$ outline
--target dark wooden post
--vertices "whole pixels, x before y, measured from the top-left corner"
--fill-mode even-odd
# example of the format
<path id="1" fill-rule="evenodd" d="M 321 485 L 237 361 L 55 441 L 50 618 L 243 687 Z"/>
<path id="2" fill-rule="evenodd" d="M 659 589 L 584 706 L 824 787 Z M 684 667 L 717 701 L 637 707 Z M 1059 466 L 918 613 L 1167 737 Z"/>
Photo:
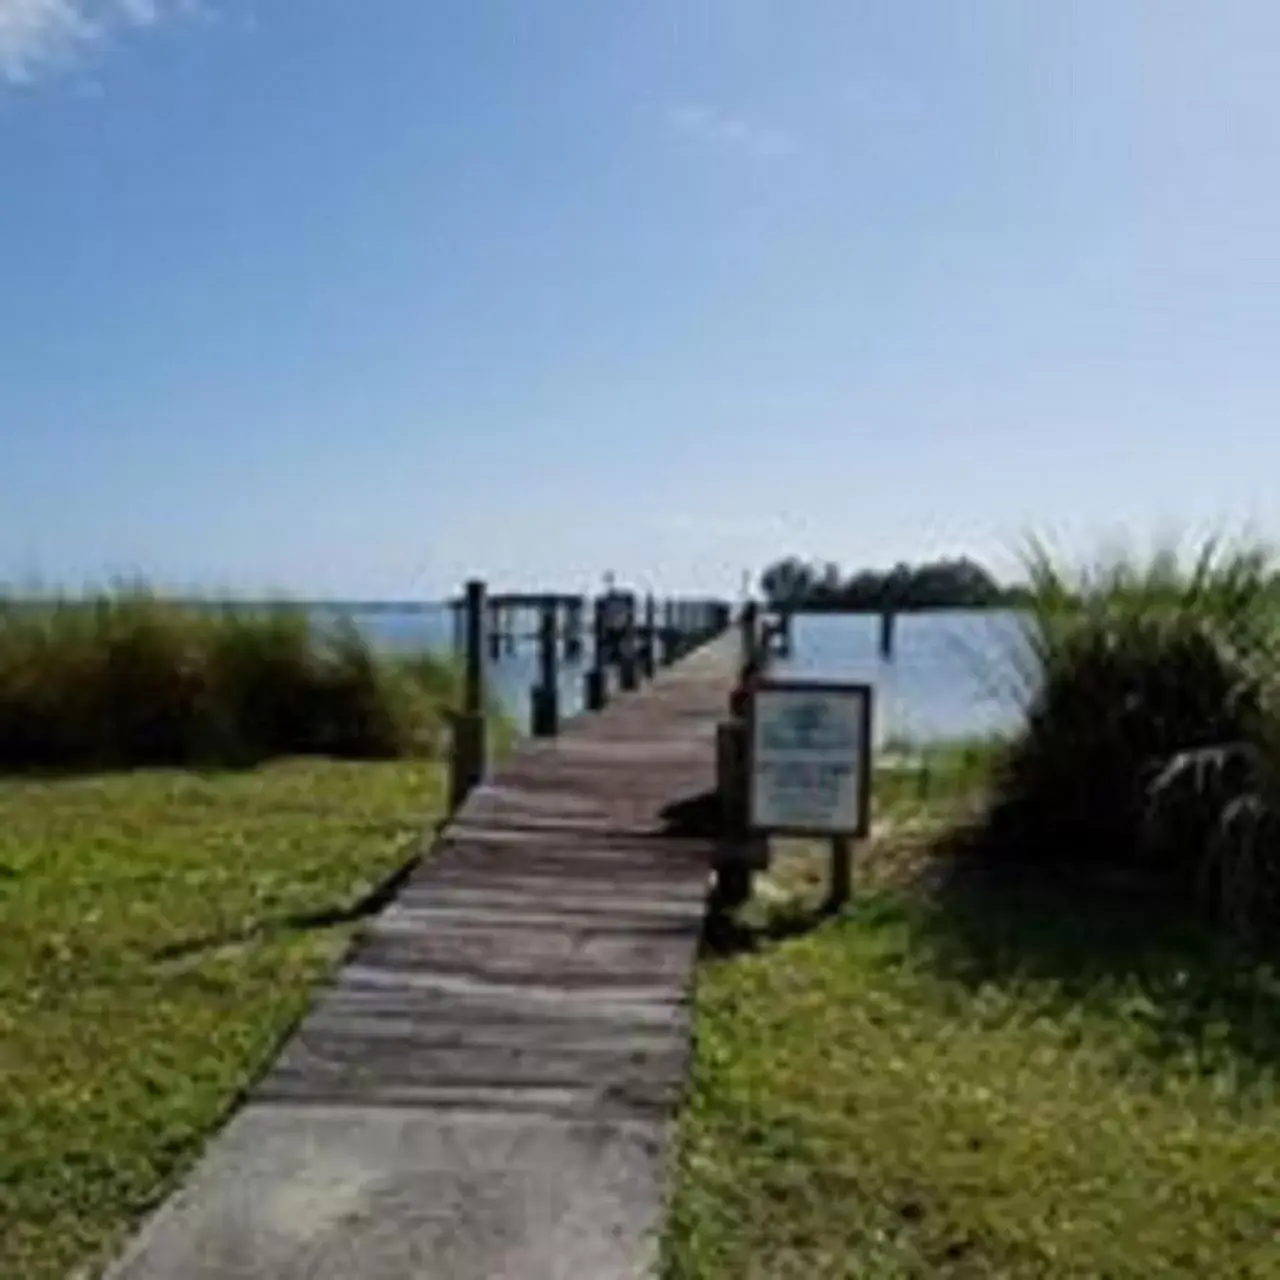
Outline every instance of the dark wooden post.
<path id="1" fill-rule="evenodd" d="M 748 601 L 743 608 L 739 620 L 741 639 L 741 648 L 740 659 L 742 669 L 754 668 L 757 662 L 759 637 L 758 632 L 759 607 L 755 601 Z"/>
<path id="2" fill-rule="evenodd" d="M 611 590 L 597 597 L 595 607 L 595 630 L 596 664 L 604 671 L 617 664 L 616 627 L 616 593 Z"/>
<path id="3" fill-rule="evenodd" d="M 626 598 L 622 622 L 622 632 L 620 639 L 619 684 L 621 689 L 626 692 L 635 692 L 639 686 L 639 666 L 637 656 L 637 607 L 634 593 L 629 593 Z"/>
<path id="4" fill-rule="evenodd" d="M 829 886 L 826 905 L 829 910 L 837 911 L 844 907 L 850 899 L 852 890 L 852 842 L 849 836 L 842 835 L 831 837 L 831 881 Z"/>
<path id="5" fill-rule="evenodd" d="M 730 841 L 739 842 L 744 838 L 747 830 L 747 746 L 744 720 L 739 717 L 732 717 L 717 726 L 717 775 L 723 833 Z"/>
<path id="6" fill-rule="evenodd" d="M 881 612 L 880 621 L 880 635 L 879 648 L 881 657 L 886 660 L 892 659 L 894 646 L 894 635 L 896 616 L 892 609 L 886 609 Z"/>
<path id="7" fill-rule="evenodd" d="M 564 634 L 564 649 L 566 658 L 572 661 L 577 661 L 581 658 L 583 649 L 583 603 L 580 598 L 567 602 L 563 620 Z"/>
<path id="8" fill-rule="evenodd" d="M 677 656 L 677 641 L 675 621 L 675 604 L 669 597 L 663 604 L 663 620 L 661 641 L 662 645 L 661 657 L 664 667 L 673 664 Z"/>
<path id="9" fill-rule="evenodd" d="M 453 737 L 451 759 L 450 797 L 451 811 L 457 812 L 471 791 L 483 778 L 486 766 L 485 657 L 486 588 L 484 582 L 473 580 L 467 583 L 462 609 L 465 625 L 464 677 L 462 707 L 452 717 Z"/>
<path id="10" fill-rule="evenodd" d="M 751 851 L 747 823 L 747 751 L 745 723 L 741 718 L 733 717 L 717 726 L 717 786 L 721 808 L 719 841 L 713 864 L 715 879 L 712 908 L 725 909 L 740 906 L 750 898 L 752 889 Z"/>
<path id="11" fill-rule="evenodd" d="M 501 657 L 501 644 L 500 607 L 496 601 L 490 600 L 486 605 L 487 621 L 487 644 L 490 661 L 497 662 Z"/>
<path id="12" fill-rule="evenodd" d="M 592 665 L 584 678 L 584 705 L 588 711 L 599 711 L 606 705 L 608 696 L 606 637 L 606 602 L 602 597 L 594 600 Z"/>
<path id="13" fill-rule="evenodd" d="M 738 680 L 730 696 L 730 716 L 735 719 L 745 717 L 750 700 L 752 687 L 762 667 L 762 656 L 758 633 L 758 605 L 753 601 L 748 601 L 743 607 L 739 620 L 741 649 Z"/>
<path id="14" fill-rule="evenodd" d="M 558 731 L 559 721 L 557 655 L 557 602 L 551 598 L 544 598 L 540 604 L 538 640 L 539 654 L 539 680 L 532 690 L 531 703 L 531 730 L 534 737 L 553 737 Z"/>
<path id="15" fill-rule="evenodd" d="M 714 905 L 721 908 L 739 906 L 751 897 L 754 872 L 768 866 L 768 839 L 750 832 L 748 811 L 749 773 L 748 717 L 755 673 L 745 664 L 731 697 L 728 718 L 717 727 L 717 785 L 721 808 L 721 837 L 713 864 L 715 876 Z"/>
<path id="16" fill-rule="evenodd" d="M 647 679 L 653 679 L 656 673 L 658 664 L 656 625 L 657 608 L 654 597 L 651 592 L 646 596 L 643 647 L 643 673 Z"/>

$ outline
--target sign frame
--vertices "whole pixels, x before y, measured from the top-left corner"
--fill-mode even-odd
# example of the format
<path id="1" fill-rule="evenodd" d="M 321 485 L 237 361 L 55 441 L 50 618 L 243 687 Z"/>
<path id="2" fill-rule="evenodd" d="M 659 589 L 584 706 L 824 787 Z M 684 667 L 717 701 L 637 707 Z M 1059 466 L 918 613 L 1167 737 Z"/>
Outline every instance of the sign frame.
<path id="1" fill-rule="evenodd" d="M 791 837 L 838 839 L 844 838 L 865 839 L 870 833 L 871 821 L 873 765 L 873 711 L 875 688 L 870 682 L 811 679 L 760 678 L 753 682 L 746 715 L 747 819 L 749 829 L 755 834 Z M 861 744 L 857 772 L 857 785 L 860 802 L 857 826 L 853 830 L 795 824 L 779 825 L 757 825 L 755 818 L 757 751 L 757 695 L 762 692 L 825 694 L 856 699 L 860 702 L 858 728 Z"/>

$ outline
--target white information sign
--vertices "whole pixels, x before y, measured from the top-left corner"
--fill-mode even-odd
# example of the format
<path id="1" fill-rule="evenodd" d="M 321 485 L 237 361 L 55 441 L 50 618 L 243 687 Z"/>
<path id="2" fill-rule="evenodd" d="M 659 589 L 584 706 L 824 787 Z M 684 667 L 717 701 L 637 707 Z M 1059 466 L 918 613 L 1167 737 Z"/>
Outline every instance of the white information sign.
<path id="1" fill-rule="evenodd" d="M 870 737 L 872 689 L 869 685 L 825 682 L 763 681 L 753 690 L 750 737 L 750 824 L 756 831 L 803 835 L 866 835 L 869 823 Z"/>

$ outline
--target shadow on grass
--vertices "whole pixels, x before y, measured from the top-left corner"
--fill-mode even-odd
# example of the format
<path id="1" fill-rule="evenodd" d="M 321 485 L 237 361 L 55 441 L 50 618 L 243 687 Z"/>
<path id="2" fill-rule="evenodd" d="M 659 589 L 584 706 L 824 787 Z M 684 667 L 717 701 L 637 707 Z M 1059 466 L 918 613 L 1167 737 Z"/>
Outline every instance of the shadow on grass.
<path id="1" fill-rule="evenodd" d="M 143 755 L 131 759 L 119 758 L 88 759 L 64 764 L 0 760 L 0 782 L 54 784 L 158 772 L 180 772 L 196 777 L 217 778 L 240 774 L 249 774 L 269 766 L 295 760 L 321 761 L 356 764 L 380 764 L 418 760 L 429 763 L 444 763 L 448 755 L 441 751 L 424 752 L 418 755 L 346 751 L 338 749 L 308 748 L 240 751 L 187 757 L 179 753 Z"/>
<path id="2" fill-rule="evenodd" d="M 768 945 L 804 936 L 841 914 L 842 908 L 826 902 L 816 907 L 807 907 L 797 903 L 786 903 L 768 912 L 761 921 L 746 920 L 739 911 L 721 904 L 713 897 L 709 904 L 699 947 L 700 958 L 725 960 L 759 951 Z"/>
<path id="3" fill-rule="evenodd" d="M 152 952 L 152 959 L 160 963 L 175 963 L 227 947 L 241 946 L 266 937 L 326 930 L 359 924 L 378 915 L 391 904 L 425 856 L 424 851 L 437 839 L 447 823 L 443 817 L 434 826 L 425 844 L 419 836 L 406 843 L 404 860 L 386 877 L 360 898 L 344 905 L 335 905 L 308 912 L 298 912 L 264 920 L 246 928 L 182 940 L 161 947 Z"/>
<path id="4" fill-rule="evenodd" d="M 8 783 L 57 784 L 122 777 L 155 772 L 183 772 L 196 776 L 214 778 L 237 774 L 247 774 L 275 761 L 291 758 L 263 753 L 235 757 L 188 760 L 171 758 L 133 761 L 113 760 L 87 761 L 63 764 L 47 764 L 0 761 L 0 782 Z"/>
<path id="5" fill-rule="evenodd" d="M 1189 914 L 1185 906 L 1135 878 L 1083 878 L 1059 872 L 1017 870 L 1008 859 L 989 856 L 969 837 L 957 837 L 941 851 L 922 907 L 912 913 L 922 961 L 941 975 L 976 990 L 987 984 L 1012 985 L 1050 1017 L 1078 1010 L 1122 1018 L 1138 1032 L 1139 1044 L 1157 1060 L 1178 1058 L 1207 1074 L 1229 1067 L 1254 1075 L 1280 1068 L 1280 946 L 1246 951 Z"/>

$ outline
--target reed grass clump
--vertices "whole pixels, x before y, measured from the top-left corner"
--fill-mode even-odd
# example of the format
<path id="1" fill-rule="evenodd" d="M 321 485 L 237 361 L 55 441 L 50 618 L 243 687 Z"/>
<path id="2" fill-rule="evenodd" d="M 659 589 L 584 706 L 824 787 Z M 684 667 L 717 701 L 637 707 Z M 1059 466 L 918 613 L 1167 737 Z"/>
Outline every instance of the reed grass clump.
<path id="1" fill-rule="evenodd" d="M 321 755 L 358 759 L 385 759 L 439 754 L 457 685 L 452 665 L 431 655 L 392 657 L 377 654 L 350 622 L 321 628 L 302 609 L 283 604 L 253 607 L 176 602 L 137 586 L 87 597 L 0 601 L 0 771 L 246 764 L 278 756 Z"/>
<path id="2" fill-rule="evenodd" d="M 1272 555 L 1259 547 L 1228 549 L 1212 542 L 1189 564 L 1166 551 L 1144 563 L 1121 557 L 1088 572 L 1066 572 L 1039 548 L 1029 556 L 1029 599 L 1020 651 L 1024 658 L 1025 720 L 1000 763 L 983 832 L 987 846 L 1015 856 L 1025 867 L 1049 866 L 1143 878 L 1220 916 L 1238 933 L 1251 933 L 1276 914 L 1280 887 L 1280 603 Z"/>

